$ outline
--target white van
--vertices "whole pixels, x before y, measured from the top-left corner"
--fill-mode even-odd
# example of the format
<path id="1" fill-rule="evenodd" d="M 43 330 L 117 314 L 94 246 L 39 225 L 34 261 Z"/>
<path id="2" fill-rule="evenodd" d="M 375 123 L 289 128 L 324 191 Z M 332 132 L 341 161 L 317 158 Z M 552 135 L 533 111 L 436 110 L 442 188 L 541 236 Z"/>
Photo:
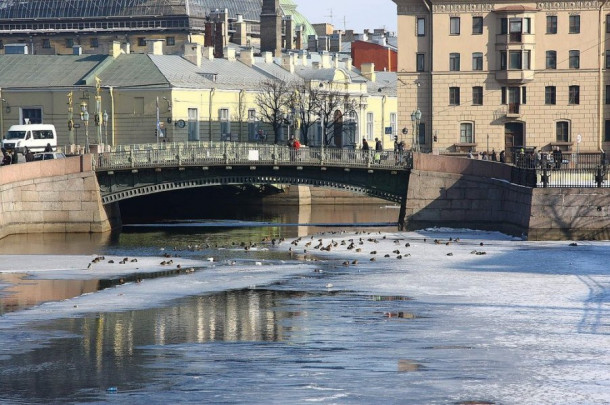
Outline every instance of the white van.
<path id="1" fill-rule="evenodd" d="M 54 125 L 44 124 L 28 124 L 24 125 L 14 125 L 9 128 L 2 141 L 2 147 L 7 150 L 15 150 L 20 153 L 24 153 L 26 147 L 33 152 L 42 152 L 49 144 L 54 152 L 57 147 L 57 135 Z"/>

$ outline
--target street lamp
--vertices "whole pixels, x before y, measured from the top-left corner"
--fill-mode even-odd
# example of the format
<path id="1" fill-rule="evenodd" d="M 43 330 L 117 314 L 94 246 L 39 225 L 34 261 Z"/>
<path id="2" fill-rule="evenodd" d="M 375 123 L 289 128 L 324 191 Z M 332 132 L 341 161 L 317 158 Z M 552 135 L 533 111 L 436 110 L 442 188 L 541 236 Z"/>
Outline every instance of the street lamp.
<path id="1" fill-rule="evenodd" d="M 102 117 L 105 133 L 105 145 L 108 145 L 108 121 L 109 117 L 105 109 Z"/>
<path id="2" fill-rule="evenodd" d="M 81 119 L 83 122 L 85 126 L 85 153 L 89 153 L 89 138 L 88 134 L 89 118 L 89 113 L 87 109 L 87 104 L 84 100 L 82 103 L 81 101 Z"/>
<path id="3" fill-rule="evenodd" d="M 413 145 L 414 151 L 419 152 L 420 148 L 419 141 L 419 129 L 421 117 L 422 113 L 421 112 L 418 107 L 418 109 L 412 112 L 411 117 L 413 128 L 413 139 L 414 137 Z"/>

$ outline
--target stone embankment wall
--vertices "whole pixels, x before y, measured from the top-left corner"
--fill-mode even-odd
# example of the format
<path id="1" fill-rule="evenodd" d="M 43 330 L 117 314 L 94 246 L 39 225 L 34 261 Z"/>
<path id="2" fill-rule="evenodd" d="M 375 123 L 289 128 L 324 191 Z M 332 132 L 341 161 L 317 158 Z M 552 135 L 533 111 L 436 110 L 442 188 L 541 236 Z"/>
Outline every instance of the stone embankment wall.
<path id="1" fill-rule="evenodd" d="M 496 230 L 515 235 L 524 236 L 531 240 L 601 239 L 608 239 L 610 226 L 610 189 L 604 188 L 577 189 L 573 188 L 530 188 L 510 184 L 510 167 L 496 162 L 421 154 L 416 154 L 414 161 L 414 169 L 410 177 L 406 208 L 406 223 L 408 229 L 419 229 L 430 226 L 470 227 L 476 229 Z"/>
<path id="2" fill-rule="evenodd" d="M 89 155 L 82 157 L 32 162 L 0 167 L 0 238 L 13 234 L 32 233 L 73 232 L 83 232 L 88 233 L 110 231 L 112 227 L 121 224 L 116 206 L 103 207 L 95 173 L 92 169 Z"/>

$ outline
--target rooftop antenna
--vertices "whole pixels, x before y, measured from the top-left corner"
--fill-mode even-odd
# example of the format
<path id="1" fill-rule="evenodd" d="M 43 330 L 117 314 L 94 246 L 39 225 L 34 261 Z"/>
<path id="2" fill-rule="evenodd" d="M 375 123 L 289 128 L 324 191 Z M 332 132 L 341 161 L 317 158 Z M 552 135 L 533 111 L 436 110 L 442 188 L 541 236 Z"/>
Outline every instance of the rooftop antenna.
<path id="1" fill-rule="evenodd" d="M 334 25 L 333 22 L 333 12 L 332 8 L 330 9 L 329 10 L 329 15 L 324 16 L 327 17 L 331 18 L 330 19 L 330 23 Z"/>

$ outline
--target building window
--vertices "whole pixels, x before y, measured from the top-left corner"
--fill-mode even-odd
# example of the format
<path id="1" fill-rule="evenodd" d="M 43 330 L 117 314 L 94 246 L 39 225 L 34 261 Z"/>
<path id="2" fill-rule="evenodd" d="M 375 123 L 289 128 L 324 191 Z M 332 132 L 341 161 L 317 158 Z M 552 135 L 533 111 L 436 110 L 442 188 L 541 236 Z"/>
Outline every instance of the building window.
<path id="1" fill-rule="evenodd" d="M 604 142 L 610 142 L 610 120 L 605 120 L 604 131 Z"/>
<path id="2" fill-rule="evenodd" d="M 231 130 L 230 128 L 229 109 L 225 108 L 219 110 L 220 134 L 221 132 L 222 137 L 224 138 L 229 135 L 230 137 Z"/>
<path id="3" fill-rule="evenodd" d="M 579 96 L 580 92 L 580 86 L 575 85 L 573 86 L 569 86 L 569 104 L 574 105 L 580 104 Z"/>
<path id="4" fill-rule="evenodd" d="M 0 40 L 0 49 L 4 49 L 4 45 L 3 40 Z"/>
<path id="5" fill-rule="evenodd" d="M 479 52 L 476 52 L 472 54 L 472 70 L 483 70 L 483 53 Z"/>
<path id="6" fill-rule="evenodd" d="M 545 89 L 545 104 L 548 105 L 555 105 L 556 103 L 556 87 L 554 86 L 546 86 Z"/>
<path id="7" fill-rule="evenodd" d="M 460 123 L 460 143 L 474 143 L 473 130 L 473 123 Z"/>
<path id="8" fill-rule="evenodd" d="M 556 51 L 550 50 L 552 51 L 546 51 L 546 69 L 556 69 L 557 65 L 557 60 Z"/>
<path id="9" fill-rule="evenodd" d="M 366 135 L 368 140 L 373 140 L 374 136 L 374 114 L 371 112 L 367 112 L 366 131 Z"/>
<path id="10" fill-rule="evenodd" d="M 450 17 L 450 35 L 460 35 L 460 17 Z"/>
<path id="11" fill-rule="evenodd" d="M 519 51 L 509 51 L 509 69 L 514 70 L 521 70 L 522 68 L 522 53 L 519 49 Z"/>
<path id="12" fill-rule="evenodd" d="M 260 140 L 258 134 L 257 121 L 257 117 L 256 110 L 254 109 L 248 109 L 247 115 L 248 119 L 248 140 L 252 142 L 263 141 L 261 138 Z"/>
<path id="13" fill-rule="evenodd" d="M 506 103 L 507 105 L 507 96 L 506 98 L 507 91 L 507 87 L 503 86 L 502 88 L 501 86 L 501 104 L 505 105 Z"/>
<path id="14" fill-rule="evenodd" d="M 421 17 L 417 17 L 416 26 L 416 35 L 419 36 L 425 36 L 425 18 Z"/>
<path id="15" fill-rule="evenodd" d="M 549 34 L 557 34 L 557 16 L 547 16 L 546 19 L 546 33 Z"/>
<path id="16" fill-rule="evenodd" d="M 572 34 L 576 34 L 580 33 L 580 16 L 578 15 L 570 15 L 569 18 L 569 33 Z"/>
<path id="17" fill-rule="evenodd" d="M 426 143 L 426 138 L 425 123 L 420 122 L 419 126 L 418 127 L 418 144 L 421 145 L 425 145 Z"/>
<path id="18" fill-rule="evenodd" d="M 390 113 L 390 125 L 392 133 L 392 136 L 396 136 L 397 134 L 397 113 L 393 112 L 394 113 Z"/>
<path id="19" fill-rule="evenodd" d="M 474 35 L 478 35 L 483 33 L 483 17 L 473 17 L 472 22 L 472 34 Z"/>
<path id="20" fill-rule="evenodd" d="M 450 53 L 450 59 L 449 70 L 452 71 L 460 71 L 460 54 L 458 53 Z"/>
<path id="21" fill-rule="evenodd" d="M 176 44 L 175 41 L 175 37 L 171 36 L 167 36 L 169 37 L 166 37 L 166 45 L 169 46 L 174 46 Z"/>
<path id="22" fill-rule="evenodd" d="M 139 47 L 145 47 L 146 45 L 146 38 L 144 37 L 138 37 L 137 39 L 137 43 Z"/>
<path id="23" fill-rule="evenodd" d="M 47 49 L 51 48 L 51 44 L 49 39 L 43 39 L 42 42 L 42 48 Z"/>
<path id="24" fill-rule="evenodd" d="M 570 50 L 569 53 L 569 68 L 572 69 L 579 69 L 580 65 L 580 51 L 578 50 Z"/>
<path id="25" fill-rule="evenodd" d="M 605 88 L 605 104 L 610 104 L 610 85 L 606 85 Z"/>
<path id="26" fill-rule="evenodd" d="M 187 139 L 190 141 L 200 141 L 199 124 L 198 108 L 188 108 L 187 115 L 188 120 L 187 133 Z"/>
<path id="27" fill-rule="evenodd" d="M 28 123 L 33 124 L 43 124 L 42 117 L 42 108 L 21 108 L 21 123 L 24 124 Z"/>
<path id="28" fill-rule="evenodd" d="M 610 69 L 610 51 L 607 50 L 605 54 L 605 65 L 606 69 Z"/>
<path id="29" fill-rule="evenodd" d="M 99 41 L 97 37 L 92 37 L 94 38 L 90 38 L 90 47 L 93 48 L 98 48 L 99 46 Z"/>
<path id="30" fill-rule="evenodd" d="M 506 70 L 507 68 L 507 52 L 505 51 L 500 51 L 500 70 Z"/>
<path id="31" fill-rule="evenodd" d="M 65 41 L 65 47 L 70 49 L 73 48 L 74 44 L 74 40 L 71 38 L 67 38 Z"/>
<path id="32" fill-rule="evenodd" d="M 610 14 L 608 15 L 606 15 L 606 33 L 610 33 Z"/>
<path id="33" fill-rule="evenodd" d="M 483 87 L 479 86 L 476 86 L 472 88 L 472 104 L 475 105 L 483 105 Z"/>
<path id="34" fill-rule="evenodd" d="M 460 88 L 458 87 L 450 87 L 449 90 L 449 104 L 455 106 L 460 105 Z"/>
<path id="35" fill-rule="evenodd" d="M 559 142 L 568 142 L 569 140 L 569 123 L 566 121 L 560 121 L 556 122 L 556 141 Z"/>
<path id="36" fill-rule="evenodd" d="M 423 72 L 425 69 L 425 54 L 421 53 L 417 53 L 419 54 L 416 54 L 416 70 L 419 72 Z"/>

